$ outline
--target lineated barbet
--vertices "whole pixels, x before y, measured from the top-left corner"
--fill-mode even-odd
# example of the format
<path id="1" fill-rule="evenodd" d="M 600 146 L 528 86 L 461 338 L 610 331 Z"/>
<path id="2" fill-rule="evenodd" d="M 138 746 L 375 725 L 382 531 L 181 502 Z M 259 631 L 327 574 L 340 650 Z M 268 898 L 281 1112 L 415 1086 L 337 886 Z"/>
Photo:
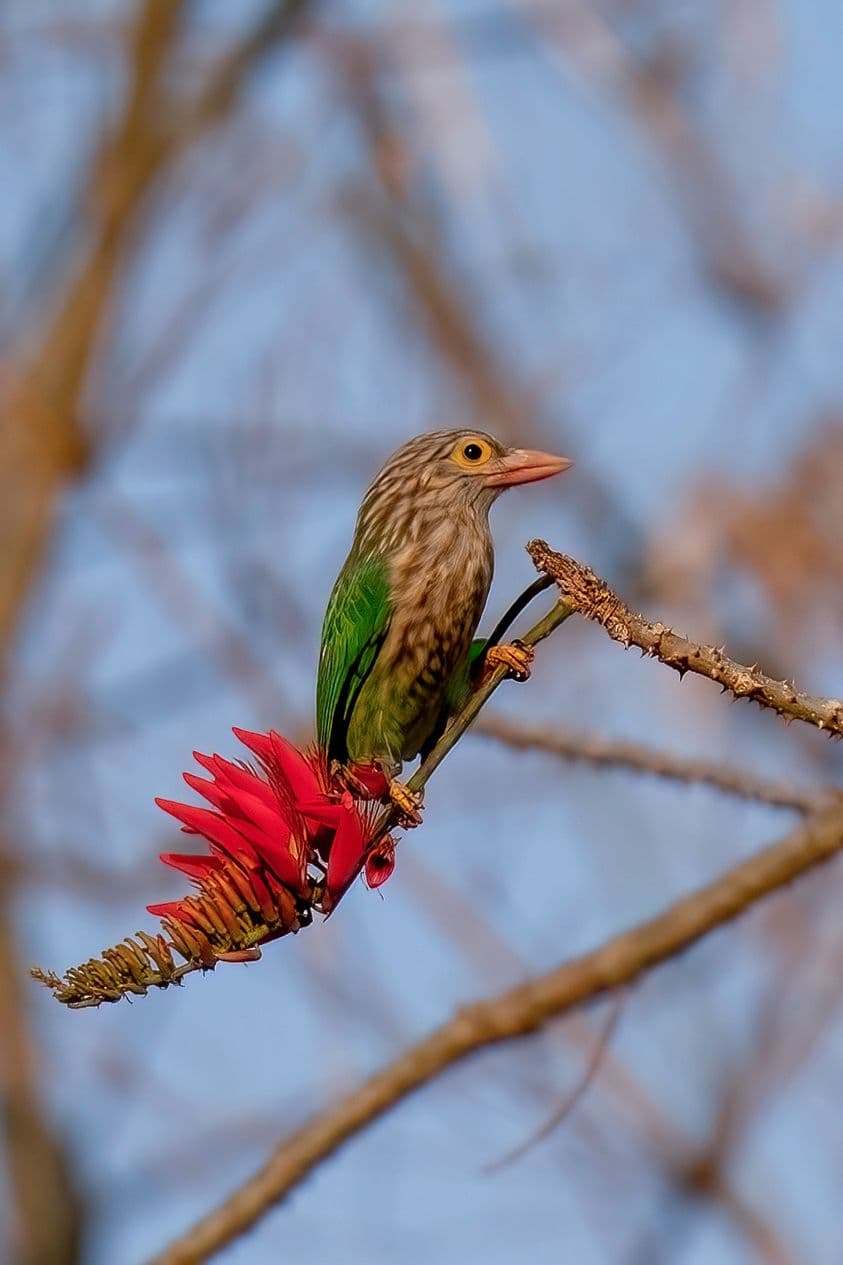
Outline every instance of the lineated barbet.
<path id="1" fill-rule="evenodd" d="M 389 794 L 410 820 L 417 819 L 417 803 L 397 779 L 403 762 L 425 754 L 440 736 L 449 718 L 468 697 L 476 667 L 483 661 L 483 643 L 474 640 L 491 584 L 494 554 L 487 514 L 504 489 L 550 477 L 570 468 L 570 460 L 541 452 L 509 448 L 485 433 L 469 430 L 444 430 L 418 435 L 398 449 L 375 477 L 360 506 L 352 547 L 333 588 L 323 626 L 317 688 L 317 738 L 332 768 L 341 768 L 359 786 Z M 484 667 L 502 662 L 525 676 L 531 655 L 517 645 L 486 649 Z"/>

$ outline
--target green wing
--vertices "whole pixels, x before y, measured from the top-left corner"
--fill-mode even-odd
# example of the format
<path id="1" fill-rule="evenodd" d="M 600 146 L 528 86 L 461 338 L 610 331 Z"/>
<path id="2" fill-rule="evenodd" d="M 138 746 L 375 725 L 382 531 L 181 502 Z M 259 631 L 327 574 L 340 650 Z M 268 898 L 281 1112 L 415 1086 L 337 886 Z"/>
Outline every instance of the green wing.
<path id="1" fill-rule="evenodd" d="M 371 671 L 388 630 L 392 611 L 386 563 L 378 557 L 358 558 L 351 557 L 342 569 L 330 598 L 323 625 L 317 686 L 317 735 L 320 747 L 326 751 L 329 759 L 347 760 L 346 735 L 352 710 L 360 689 Z"/>

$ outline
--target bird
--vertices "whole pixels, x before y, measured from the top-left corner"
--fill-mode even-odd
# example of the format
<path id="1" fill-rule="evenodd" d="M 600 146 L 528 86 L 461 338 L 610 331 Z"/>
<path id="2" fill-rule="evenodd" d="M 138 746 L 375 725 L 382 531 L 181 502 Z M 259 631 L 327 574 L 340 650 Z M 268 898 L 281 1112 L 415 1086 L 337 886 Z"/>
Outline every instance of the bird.
<path id="1" fill-rule="evenodd" d="M 479 665 L 486 670 L 504 662 L 514 675 L 527 678 L 532 652 L 519 643 L 486 648 L 475 637 L 493 577 L 494 553 L 488 511 L 504 489 L 556 476 L 574 464 L 567 458 L 508 446 L 482 430 L 448 429 L 422 433 L 400 446 L 380 469 L 362 499 L 351 548 L 331 592 L 323 623 L 317 675 L 317 742 L 330 767 L 356 789 L 391 800 L 408 825 L 419 823 L 421 800 L 398 779 L 404 762 L 426 755 L 470 693 Z"/>

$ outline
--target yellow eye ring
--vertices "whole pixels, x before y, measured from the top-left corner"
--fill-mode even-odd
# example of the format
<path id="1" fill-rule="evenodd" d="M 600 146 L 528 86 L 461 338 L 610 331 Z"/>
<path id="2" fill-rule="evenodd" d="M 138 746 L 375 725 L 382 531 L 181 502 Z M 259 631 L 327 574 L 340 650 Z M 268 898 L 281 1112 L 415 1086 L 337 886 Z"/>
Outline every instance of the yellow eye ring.
<path id="1" fill-rule="evenodd" d="M 458 442 L 451 454 L 451 459 L 464 470 L 475 470 L 486 464 L 493 454 L 492 449 L 488 442 L 478 436 L 470 436 Z"/>

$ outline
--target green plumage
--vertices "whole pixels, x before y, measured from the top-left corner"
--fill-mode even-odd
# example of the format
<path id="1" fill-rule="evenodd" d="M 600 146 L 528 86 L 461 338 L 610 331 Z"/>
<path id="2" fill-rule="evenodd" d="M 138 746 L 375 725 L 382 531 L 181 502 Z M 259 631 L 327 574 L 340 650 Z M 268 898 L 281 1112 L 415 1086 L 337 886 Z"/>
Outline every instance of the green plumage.
<path id="1" fill-rule="evenodd" d="M 330 599 L 323 625 L 317 688 L 317 737 L 320 745 L 332 758 L 345 763 L 349 757 L 346 738 L 350 721 L 362 686 L 368 677 L 387 633 L 392 609 L 386 560 L 382 557 L 357 558 L 352 552 L 340 573 Z"/>

